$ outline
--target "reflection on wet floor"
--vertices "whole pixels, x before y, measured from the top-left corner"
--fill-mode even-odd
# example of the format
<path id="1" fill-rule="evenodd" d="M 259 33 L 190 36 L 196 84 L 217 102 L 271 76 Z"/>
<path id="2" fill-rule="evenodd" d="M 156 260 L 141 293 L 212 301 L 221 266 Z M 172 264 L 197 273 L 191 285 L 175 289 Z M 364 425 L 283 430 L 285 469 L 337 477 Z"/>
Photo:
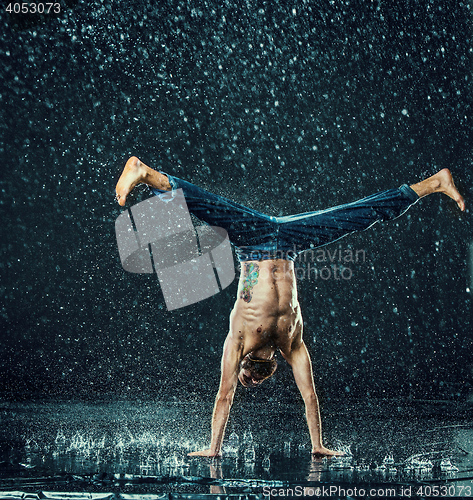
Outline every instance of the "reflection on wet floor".
<path id="1" fill-rule="evenodd" d="M 147 404 L 135 405 L 128 403 L 93 405 L 65 403 L 41 405 L 27 404 L 22 405 L 2 404 L 1 411 L 2 418 L 0 490 L 42 491 L 46 489 L 77 490 L 91 488 L 133 491 L 207 493 L 218 494 L 241 493 L 263 494 L 269 488 L 281 488 L 288 485 L 343 484 L 470 484 L 467 480 L 473 475 L 473 425 L 465 415 L 445 418 L 420 414 L 387 418 L 365 415 L 360 421 L 339 413 L 328 427 L 327 437 L 346 455 L 339 458 L 312 458 L 303 423 L 295 413 L 285 412 L 284 419 L 276 419 L 268 429 L 267 422 L 252 420 L 252 427 L 245 426 L 237 417 L 230 425 L 221 459 L 189 458 L 186 454 L 206 444 L 202 435 L 202 415 L 209 409 L 182 404 Z M 245 408 L 241 413 L 247 415 L 250 410 Z"/>

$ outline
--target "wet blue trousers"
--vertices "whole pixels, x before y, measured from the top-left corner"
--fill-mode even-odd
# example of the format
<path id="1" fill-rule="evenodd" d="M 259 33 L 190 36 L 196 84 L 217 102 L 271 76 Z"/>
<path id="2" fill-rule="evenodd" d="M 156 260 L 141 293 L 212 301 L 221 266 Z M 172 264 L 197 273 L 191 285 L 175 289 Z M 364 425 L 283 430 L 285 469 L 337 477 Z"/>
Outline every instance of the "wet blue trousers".
<path id="1" fill-rule="evenodd" d="M 375 194 L 357 201 L 322 210 L 280 217 L 269 216 L 207 191 L 179 178 L 166 174 L 173 190 L 182 189 L 189 212 L 210 225 L 225 228 L 240 261 L 274 259 L 295 260 L 301 252 L 331 243 L 351 233 L 365 230 L 377 222 L 391 220 L 400 216 L 420 198 L 408 185 Z M 173 192 L 167 192 L 156 189 L 151 189 L 155 195 L 170 198 Z"/>

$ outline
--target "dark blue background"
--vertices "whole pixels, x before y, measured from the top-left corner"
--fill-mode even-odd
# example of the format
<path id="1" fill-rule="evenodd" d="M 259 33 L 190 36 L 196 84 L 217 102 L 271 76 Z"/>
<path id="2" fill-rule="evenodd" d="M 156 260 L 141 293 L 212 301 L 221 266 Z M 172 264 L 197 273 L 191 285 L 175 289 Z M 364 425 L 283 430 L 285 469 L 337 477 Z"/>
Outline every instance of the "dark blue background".
<path id="1" fill-rule="evenodd" d="M 218 386 L 220 355 L 236 290 L 236 282 L 221 294 L 184 309 L 167 313 L 156 276 L 132 275 L 121 269 L 113 225 L 121 210 L 114 202 L 114 186 L 126 158 L 134 153 L 148 164 L 272 215 L 296 213 L 346 202 L 404 183 L 412 184 L 444 167 L 450 167 L 468 203 L 471 199 L 472 12 L 467 2 L 433 0 L 425 1 L 196 1 L 162 1 L 82 1 L 63 3 L 60 16 L 25 16 L 2 13 L 0 46 L 1 144 L 1 262 L 2 280 L 0 392 L 7 398 L 119 396 L 187 400 L 212 398 Z M 403 218 L 341 241 L 329 247 L 365 251 L 366 261 L 351 265 L 351 280 L 299 281 L 299 296 L 305 322 L 305 339 L 313 357 L 315 377 L 322 402 L 344 398 L 441 399 L 467 400 L 471 389 L 472 307 L 469 248 L 472 238 L 471 212 L 461 214 L 450 199 L 434 195 L 418 203 Z M 293 399 L 291 375 L 281 361 L 278 376 L 254 392 L 240 391 L 238 398 Z M 146 190 L 140 188 L 132 203 L 142 200 Z"/>

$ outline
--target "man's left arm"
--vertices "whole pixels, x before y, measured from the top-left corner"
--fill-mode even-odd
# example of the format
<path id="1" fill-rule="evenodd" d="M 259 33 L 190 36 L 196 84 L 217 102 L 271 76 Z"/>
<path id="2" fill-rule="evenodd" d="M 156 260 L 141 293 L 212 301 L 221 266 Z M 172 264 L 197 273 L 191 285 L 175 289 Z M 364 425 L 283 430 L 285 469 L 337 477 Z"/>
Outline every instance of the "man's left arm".
<path id="1" fill-rule="evenodd" d="M 241 347 L 239 342 L 236 341 L 230 333 L 225 341 L 221 363 L 221 376 L 219 389 L 215 400 L 212 421 L 211 443 L 210 448 L 190 453 L 189 456 L 200 456 L 209 457 L 220 456 L 225 430 L 233 401 L 234 395 L 238 380 L 237 376 L 239 367 Z"/>

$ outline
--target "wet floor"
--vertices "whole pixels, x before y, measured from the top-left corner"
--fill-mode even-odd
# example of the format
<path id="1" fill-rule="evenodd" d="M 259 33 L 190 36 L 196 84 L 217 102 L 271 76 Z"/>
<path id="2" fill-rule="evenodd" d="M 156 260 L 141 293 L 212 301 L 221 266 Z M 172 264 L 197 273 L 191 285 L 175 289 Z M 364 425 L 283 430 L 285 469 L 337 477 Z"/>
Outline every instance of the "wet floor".
<path id="1" fill-rule="evenodd" d="M 398 405 L 392 402 L 377 402 L 362 408 L 347 404 L 345 408 L 328 407 L 324 408 L 325 444 L 346 451 L 345 459 L 312 459 L 304 420 L 299 407 L 266 403 L 240 405 L 230 420 L 222 459 L 188 458 L 187 453 L 206 446 L 209 433 L 211 406 L 185 403 L 135 403 L 121 402 L 90 404 L 65 402 L 45 403 L 1 403 L 1 447 L 0 490 L 4 498 L 20 498 L 33 494 L 73 491 L 78 495 L 99 492 L 117 496 L 125 494 L 172 494 L 191 495 L 212 494 L 268 496 L 296 488 L 313 496 L 317 495 L 316 488 L 348 488 L 352 494 L 370 488 L 398 488 L 398 496 L 411 487 L 426 497 L 440 487 L 449 496 L 468 496 L 473 484 L 473 429 L 469 408 L 443 404 Z"/>

